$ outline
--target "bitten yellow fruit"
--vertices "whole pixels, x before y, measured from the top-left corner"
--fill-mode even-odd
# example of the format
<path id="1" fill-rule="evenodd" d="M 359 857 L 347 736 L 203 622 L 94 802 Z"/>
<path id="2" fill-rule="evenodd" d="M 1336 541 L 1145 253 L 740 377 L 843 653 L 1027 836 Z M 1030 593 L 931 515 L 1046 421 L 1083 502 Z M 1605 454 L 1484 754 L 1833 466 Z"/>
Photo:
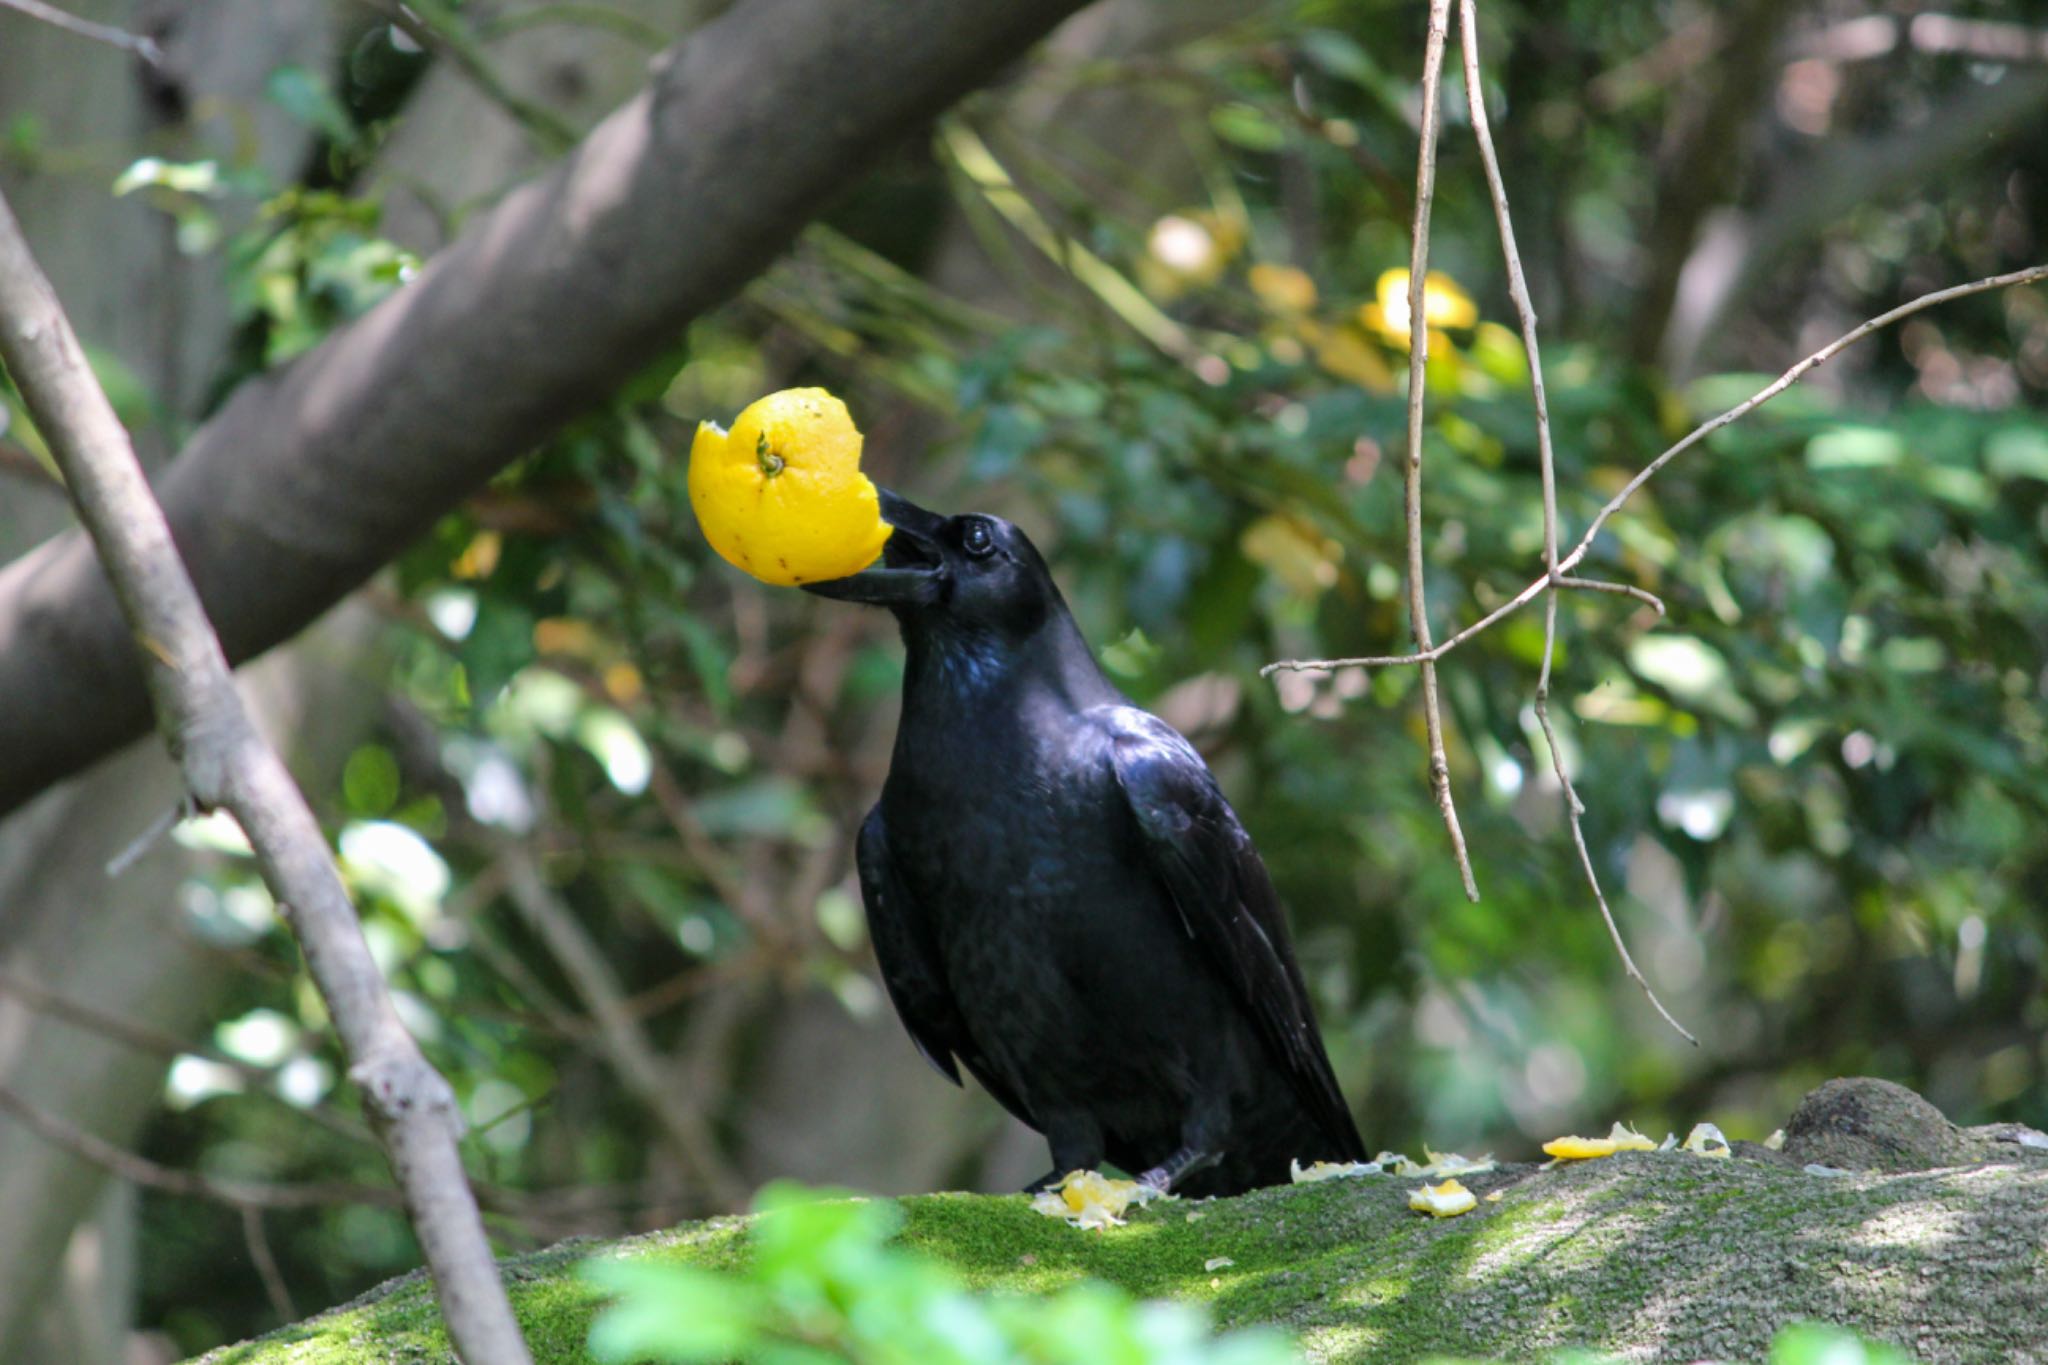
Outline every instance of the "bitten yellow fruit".
<path id="1" fill-rule="evenodd" d="M 729 432 L 708 421 L 700 424 L 692 446 L 687 480 L 692 506 L 708 542 L 723 558 L 763 582 L 786 587 L 847 577 L 874 563 L 893 528 L 881 519 L 877 489 L 859 469 L 863 440 L 843 402 L 824 389 L 802 388 L 771 393 L 743 410 Z"/>

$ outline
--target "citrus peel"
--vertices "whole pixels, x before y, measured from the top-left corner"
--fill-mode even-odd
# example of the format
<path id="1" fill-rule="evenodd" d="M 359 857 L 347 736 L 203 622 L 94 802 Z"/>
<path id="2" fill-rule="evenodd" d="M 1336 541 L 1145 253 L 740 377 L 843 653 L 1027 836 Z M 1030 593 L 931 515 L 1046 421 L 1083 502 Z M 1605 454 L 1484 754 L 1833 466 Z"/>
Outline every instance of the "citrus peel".
<path id="1" fill-rule="evenodd" d="M 729 431 L 709 421 L 700 424 L 692 445 L 688 474 L 690 500 L 706 539 L 724 559 L 763 582 L 787 587 L 847 577 L 874 563 L 893 528 L 881 519 L 878 490 L 859 469 L 863 440 L 843 402 L 824 389 L 799 387 L 770 394 L 743 409 Z"/>
<path id="2" fill-rule="evenodd" d="M 1409 1207 L 1413 1210 L 1427 1213 L 1436 1218 L 1452 1217 L 1468 1212 L 1475 1207 L 1478 1201 L 1475 1195 L 1453 1177 L 1436 1186 L 1424 1186 L 1411 1192 Z"/>
<path id="3" fill-rule="evenodd" d="M 1559 1160 L 1583 1160 L 1610 1156 L 1622 1151 L 1650 1151 L 1656 1149 L 1656 1144 L 1646 1136 L 1617 1121 L 1606 1138 L 1592 1139 L 1574 1136 L 1562 1137 L 1543 1144 L 1542 1151 Z"/>
<path id="4" fill-rule="evenodd" d="M 1043 1215 L 1060 1218 L 1077 1227 L 1099 1229 L 1123 1224 L 1123 1213 L 1133 1205 L 1142 1205 L 1158 1198 L 1171 1198 L 1155 1186 L 1136 1181 L 1115 1179 L 1090 1170 L 1075 1170 L 1034 1196 L 1030 1208 Z"/>

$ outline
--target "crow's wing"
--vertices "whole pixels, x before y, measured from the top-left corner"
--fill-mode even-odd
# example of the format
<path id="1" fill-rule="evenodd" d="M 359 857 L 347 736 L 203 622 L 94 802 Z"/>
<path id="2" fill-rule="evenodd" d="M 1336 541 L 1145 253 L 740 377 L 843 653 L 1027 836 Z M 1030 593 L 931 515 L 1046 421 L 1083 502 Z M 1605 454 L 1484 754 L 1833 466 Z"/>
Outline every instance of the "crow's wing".
<path id="1" fill-rule="evenodd" d="M 1095 710 L 1111 731 L 1114 770 L 1149 857 L 1186 927 L 1229 986 L 1303 1104 L 1333 1146 L 1327 1156 L 1364 1160 L 1363 1144 L 1337 1084 L 1310 1010 L 1306 988 L 1291 948 L 1278 898 L 1257 851 L 1198 753 L 1170 725 L 1134 707 L 1114 706 Z"/>
<path id="2" fill-rule="evenodd" d="M 972 1039 L 956 1003 L 928 920 L 902 883 L 891 861 L 880 804 L 865 819 L 857 840 L 857 868 L 872 941 L 888 995 L 918 1050 L 933 1067 L 957 1085 L 961 1083 L 956 1057 L 1006 1110 L 1035 1127 L 1035 1120 L 1010 1087 L 994 1074 Z"/>

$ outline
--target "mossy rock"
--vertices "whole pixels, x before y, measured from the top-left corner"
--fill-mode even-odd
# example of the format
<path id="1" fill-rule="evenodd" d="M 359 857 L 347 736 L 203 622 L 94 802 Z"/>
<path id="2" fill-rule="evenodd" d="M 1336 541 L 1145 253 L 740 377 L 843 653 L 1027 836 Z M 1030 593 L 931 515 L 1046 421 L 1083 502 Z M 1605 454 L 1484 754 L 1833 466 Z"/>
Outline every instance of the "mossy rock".
<path id="1" fill-rule="evenodd" d="M 1575 1345 L 1637 1361 L 1760 1360 L 1775 1330 L 1797 1320 L 1831 1321 L 1899 1345 L 1924 1362 L 2048 1362 L 2048 1153 L 1975 1129 L 1962 1133 L 1979 1162 L 1930 1170 L 1817 1175 L 1793 1164 L 1643 1152 L 1553 1167 L 1513 1166 L 1465 1180 L 1479 1195 L 1501 1194 L 1463 1217 L 1437 1221 L 1408 1211 L 1409 1180 L 1375 1177 L 1260 1191 L 1234 1200 L 1158 1203 L 1134 1214 L 1128 1226 L 1088 1233 L 1033 1213 L 1021 1196 L 935 1195 L 904 1200 L 906 1243 L 953 1266 L 976 1288 L 1033 1294 L 1094 1276 L 1141 1295 L 1206 1302 L 1222 1326 L 1274 1323 L 1297 1333 L 1310 1360 L 1395 1364 L 1445 1354 L 1523 1361 Z M 202 1357 L 204 1365 L 440 1365 L 451 1360 L 426 1283 L 412 1275 L 325 1315 Z M 745 1219 L 727 1218 L 612 1243 L 577 1242 L 505 1263 L 515 1303 L 540 1365 L 578 1362 L 597 1300 L 572 1274 L 579 1259 L 603 1252 L 729 1268 L 743 1255 Z"/>

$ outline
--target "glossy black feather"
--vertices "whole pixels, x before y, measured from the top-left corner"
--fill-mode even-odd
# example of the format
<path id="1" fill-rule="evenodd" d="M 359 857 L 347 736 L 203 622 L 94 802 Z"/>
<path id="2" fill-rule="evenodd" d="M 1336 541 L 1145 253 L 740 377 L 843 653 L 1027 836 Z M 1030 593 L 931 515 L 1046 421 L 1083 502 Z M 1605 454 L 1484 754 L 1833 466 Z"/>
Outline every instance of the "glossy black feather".
<path id="1" fill-rule="evenodd" d="M 1287 1179 L 1289 1160 L 1362 1159 L 1362 1145 L 1327 1061 L 1272 885 L 1249 838 L 1198 754 L 1164 722 L 1132 706 L 1100 672 L 1037 552 L 1017 529 L 989 517 L 936 518 L 884 494 L 893 534 L 882 571 L 818 587 L 827 595 L 890 604 L 902 624 L 907 650 L 904 702 L 890 773 L 860 836 L 859 870 L 873 941 L 889 996 L 919 1049 L 949 1079 L 964 1065 L 1007 1110 L 1048 1137 L 1055 1173 L 1106 1161 L 1195 1195 L 1231 1193 Z"/>
<path id="2" fill-rule="evenodd" d="M 1333 1154 L 1349 1161 L 1366 1157 L 1312 1017 L 1306 986 L 1292 952 L 1281 907 L 1262 859 L 1198 753 L 1164 721 L 1132 707 L 1117 708 L 1108 719 L 1118 735 L 1114 748 L 1116 774 L 1159 874 L 1189 930 L 1230 984 L 1305 1106 L 1315 1114 L 1325 1134 L 1344 1143 Z"/>

